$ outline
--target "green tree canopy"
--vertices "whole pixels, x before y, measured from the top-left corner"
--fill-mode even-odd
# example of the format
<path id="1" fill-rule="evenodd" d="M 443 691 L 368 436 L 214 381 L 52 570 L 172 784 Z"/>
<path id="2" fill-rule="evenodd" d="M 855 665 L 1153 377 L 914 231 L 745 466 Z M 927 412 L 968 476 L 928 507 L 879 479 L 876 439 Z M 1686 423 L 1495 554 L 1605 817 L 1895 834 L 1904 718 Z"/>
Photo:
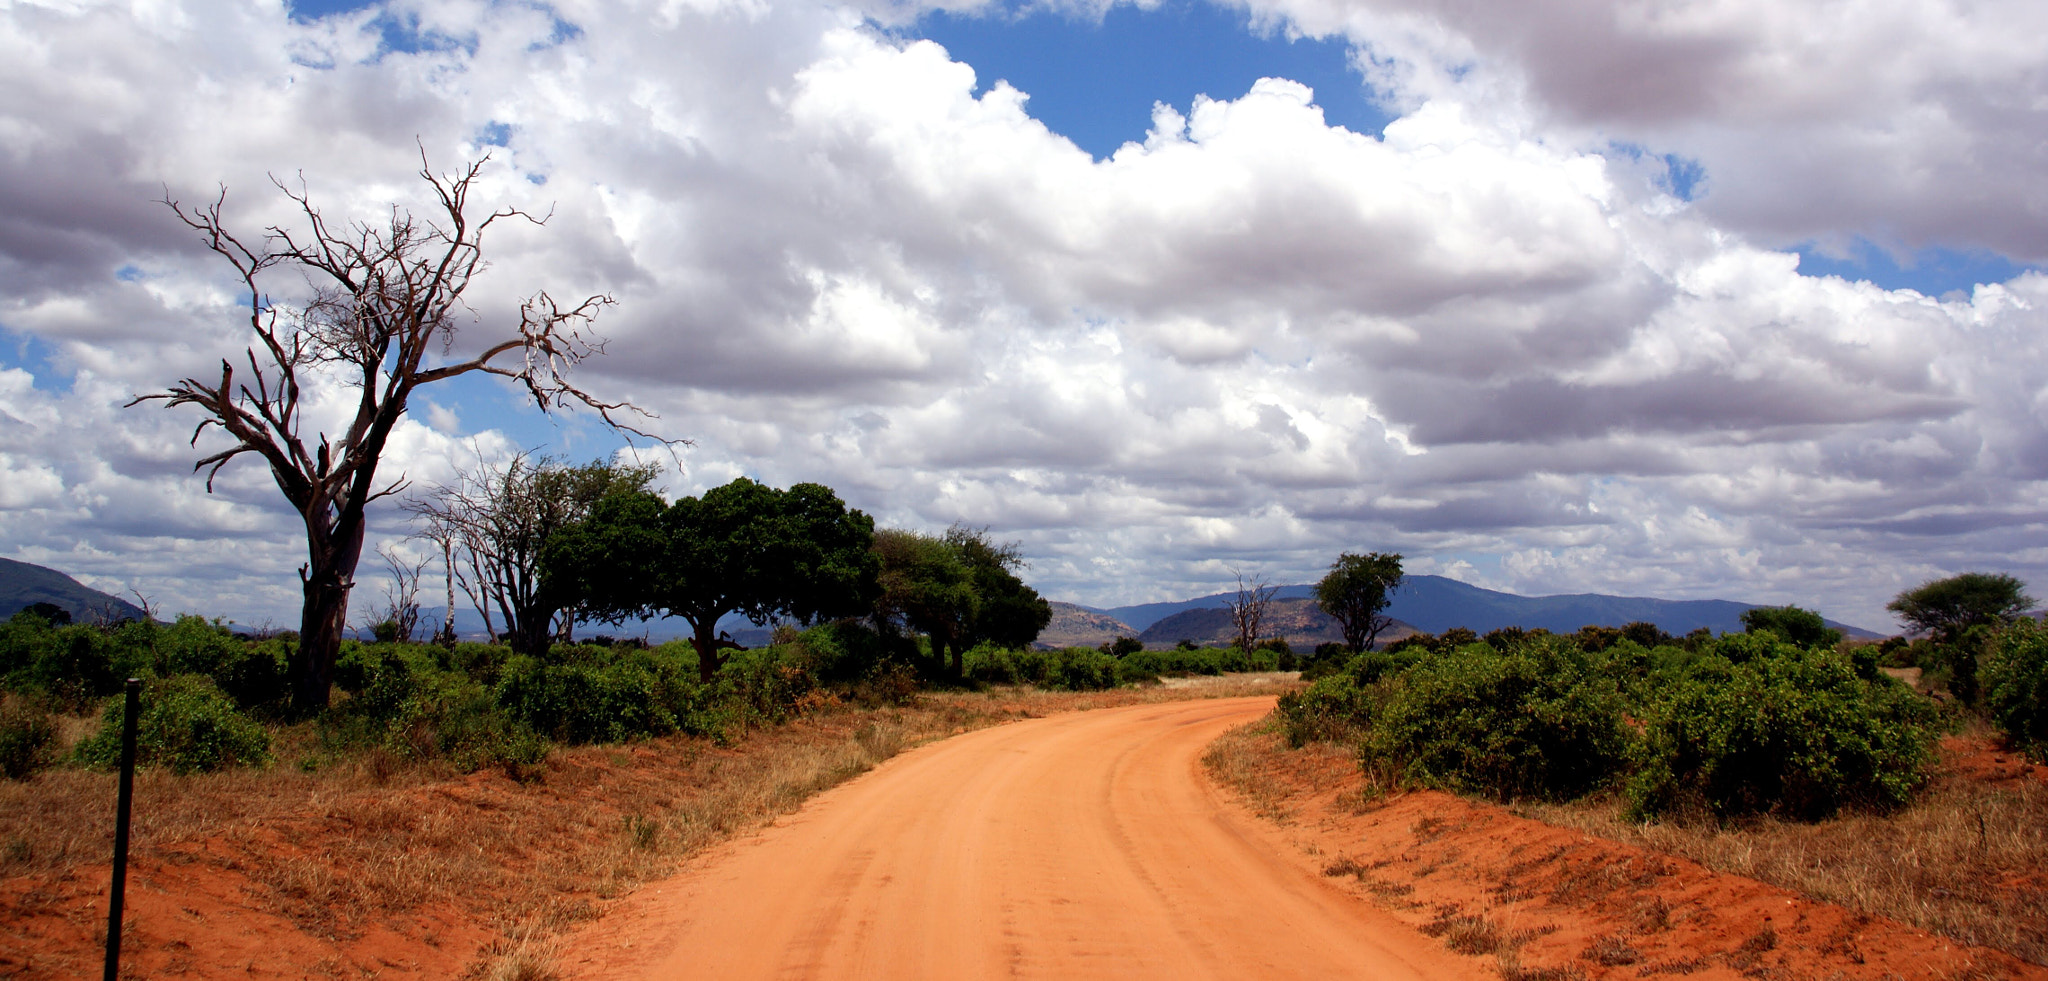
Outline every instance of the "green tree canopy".
<path id="1" fill-rule="evenodd" d="M 1362 555 L 1343 552 L 1314 590 L 1318 606 L 1341 625 L 1347 647 L 1355 653 L 1368 649 L 1393 620 L 1383 614 L 1403 577 L 1400 554 L 1375 552 Z"/>
<path id="2" fill-rule="evenodd" d="M 590 518 L 553 544 L 544 563 L 551 581 L 581 598 L 590 617 L 615 621 L 663 614 L 681 617 L 691 625 L 703 681 L 710 681 L 724 661 L 722 649 L 733 645 L 717 636 L 717 622 L 727 614 L 739 613 L 758 625 L 782 616 L 805 623 L 868 612 L 877 594 L 872 518 L 847 507 L 829 487 L 803 482 L 782 491 L 743 477 L 664 507 L 656 497 L 644 493 L 615 496 L 593 509 Z"/>
<path id="3" fill-rule="evenodd" d="M 1011 571 L 1023 563 L 1014 543 L 996 544 L 984 531 L 956 525 L 940 537 L 892 529 L 875 534 L 875 553 L 880 563 L 881 596 L 876 605 L 875 618 L 885 626 L 904 627 L 927 634 L 933 658 L 958 678 L 962 673 L 964 652 L 979 643 L 990 642 L 1017 649 L 1033 642 L 1051 618 L 1050 605 Z"/>
<path id="4" fill-rule="evenodd" d="M 2024 583 L 2010 575 L 1972 572 L 1932 581 L 1901 593 L 1885 607 L 1911 627 L 1932 633 L 1938 642 L 1953 644 L 1969 627 L 1994 625 L 2011 622 L 2034 606 L 2036 601 L 2024 593 Z"/>
<path id="5" fill-rule="evenodd" d="M 1746 633 L 1772 632 L 1786 642 L 1802 648 L 1817 649 L 1832 649 L 1843 639 L 1843 632 L 1827 627 L 1821 614 L 1792 605 L 1780 607 L 1757 607 L 1746 611 L 1740 616 Z"/>

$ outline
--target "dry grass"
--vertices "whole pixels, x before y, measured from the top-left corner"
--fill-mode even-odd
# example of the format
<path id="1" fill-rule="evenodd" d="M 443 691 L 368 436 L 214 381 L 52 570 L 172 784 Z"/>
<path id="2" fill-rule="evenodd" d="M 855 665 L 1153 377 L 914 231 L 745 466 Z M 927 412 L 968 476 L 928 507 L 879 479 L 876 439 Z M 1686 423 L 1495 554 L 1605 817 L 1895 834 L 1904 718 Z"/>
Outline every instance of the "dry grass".
<path id="1" fill-rule="evenodd" d="M 1302 782 L 1282 783 L 1271 763 L 1272 744 L 1281 730 L 1277 716 L 1273 715 L 1229 730 L 1206 749 L 1202 760 L 1210 775 L 1235 792 L 1262 818 L 1286 825 L 1295 816 L 1283 802 L 1302 789 L 1317 793 L 1350 782 L 1358 768 L 1354 751 L 1334 743 L 1311 743 L 1295 751 L 1286 775 Z"/>
<path id="2" fill-rule="evenodd" d="M 1610 802 L 1526 807 L 1524 813 L 1547 822 L 1689 858 L 1712 869 L 1746 876 L 1868 913 L 1889 917 L 1968 943 L 1996 948 L 2037 964 L 2048 964 L 2048 787 L 2034 781 L 1999 787 L 1951 775 L 1939 778 L 1911 807 L 1889 815 L 1852 814 L 1813 824 L 1764 819 L 1726 827 L 1675 823 L 1637 824 L 1624 820 L 1621 804 Z"/>
<path id="3" fill-rule="evenodd" d="M 233 875 L 255 885 L 256 903 L 284 914 L 303 933 L 344 945 L 374 924 L 447 911 L 494 934 L 470 969 L 471 977 L 540 979 L 554 976 L 549 938 L 598 912 L 598 901 L 623 894 L 703 848 L 795 809 L 806 799 L 914 746 L 971 729 L 1071 710 L 1283 691 L 1287 676 L 1229 676 L 1193 685 L 1068 694 L 1021 689 L 922 695 L 909 706 L 874 709 L 833 708 L 723 747 L 687 736 L 626 745 L 558 750 L 524 782 L 493 771 L 461 776 L 438 764 L 417 765 L 375 750 L 310 772 L 288 765 L 185 777 L 150 771 L 138 775 L 133 850 L 138 859 Z M 0 879 L 29 884 L 0 894 L 0 921 L 56 913 L 81 868 L 104 864 L 112 838 L 113 776 L 62 769 L 0 784 Z M 278 737 L 280 760 L 296 759 L 310 732 L 284 732 Z"/>

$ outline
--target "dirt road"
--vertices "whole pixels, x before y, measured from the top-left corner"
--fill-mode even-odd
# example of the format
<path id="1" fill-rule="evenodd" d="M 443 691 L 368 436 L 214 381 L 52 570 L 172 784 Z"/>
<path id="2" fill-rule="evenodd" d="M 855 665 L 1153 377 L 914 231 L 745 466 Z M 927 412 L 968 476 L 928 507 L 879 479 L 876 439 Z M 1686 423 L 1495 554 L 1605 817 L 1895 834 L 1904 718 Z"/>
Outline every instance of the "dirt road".
<path id="1" fill-rule="evenodd" d="M 571 939 L 560 960 L 565 970 L 587 978 L 945 978 L 1453 978 L 1486 970 L 1478 961 L 1456 957 L 1318 875 L 1273 829 L 1231 802 L 1201 773 L 1200 753 L 1216 735 L 1271 710 L 1270 697 L 1159 704 L 1054 716 L 967 734 L 916 750 L 822 796 L 763 832 L 720 847 Z"/>

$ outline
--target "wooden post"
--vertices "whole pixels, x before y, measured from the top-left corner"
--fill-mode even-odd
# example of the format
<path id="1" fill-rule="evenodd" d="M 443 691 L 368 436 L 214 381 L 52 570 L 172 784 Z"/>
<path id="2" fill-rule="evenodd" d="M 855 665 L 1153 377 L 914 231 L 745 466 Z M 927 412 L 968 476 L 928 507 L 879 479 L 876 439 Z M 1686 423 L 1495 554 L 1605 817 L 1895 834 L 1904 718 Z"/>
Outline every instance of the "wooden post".
<path id="1" fill-rule="evenodd" d="M 122 736 L 113 864 L 103 981 L 117 981 L 129 839 L 139 708 L 140 679 L 130 678 L 125 683 L 125 708 Z"/>

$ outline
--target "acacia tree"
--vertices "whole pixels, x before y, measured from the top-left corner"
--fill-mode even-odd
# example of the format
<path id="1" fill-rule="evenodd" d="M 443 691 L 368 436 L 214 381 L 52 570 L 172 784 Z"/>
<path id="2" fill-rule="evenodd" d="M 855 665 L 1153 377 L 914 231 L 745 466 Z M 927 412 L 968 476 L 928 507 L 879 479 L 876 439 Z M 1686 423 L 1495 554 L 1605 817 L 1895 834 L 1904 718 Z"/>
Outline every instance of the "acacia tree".
<path id="1" fill-rule="evenodd" d="M 1925 583 L 1901 593 L 1885 607 L 1897 615 L 1901 621 L 1932 634 L 1942 643 L 1955 643 L 1970 626 L 2007 624 L 2035 606 L 2035 600 L 2024 592 L 2025 584 L 2009 574 L 1965 573 Z"/>
<path id="2" fill-rule="evenodd" d="M 303 523 L 308 558 L 299 570 L 304 597 L 299 642 L 290 665 L 292 711 L 302 716 L 325 708 L 364 538 L 366 506 L 403 488 L 402 478 L 379 485 L 377 469 L 390 436 L 418 387 L 478 371 L 520 382 L 543 411 L 577 404 L 596 410 L 609 425 L 642 435 L 615 414 L 640 411 L 625 403 L 602 402 L 566 380 L 565 371 L 602 347 L 588 326 L 610 297 L 599 294 L 564 308 L 543 290 L 522 302 L 518 323 L 467 359 L 450 359 L 467 291 L 484 266 L 483 237 L 500 220 L 546 221 L 515 209 L 498 209 L 479 219 L 470 213 L 469 193 L 488 156 L 450 176 L 436 175 L 422 153 L 421 177 L 434 193 L 432 217 L 420 219 L 398 206 L 382 221 L 331 222 L 303 190 L 272 181 L 298 207 L 304 228 L 270 227 L 257 239 L 231 232 L 222 215 L 226 189 L 208 205 L 189 208 L 167 197 L 164 203 L 238 275 L 253 341 L 241 359 L 223 358 L 218 379 L 191 377 L 128 404 L 160 400 L 170 407 L 192 405 L 206 413 L 192 435 L 194 446 L 209 427 L 218 427 L 232 442 L 194 464 L 207 472 L 208 491 L 222 466 L 246 453 L 259 455 Z M 353 410 L 336 433 L 305 417 L 301 397 L 308 389 L 333 385 L 351 393 Z M 302 277 L 311 294 L 298 303 L 275 300 L 268 286 L 279 275 Z"/>
<path id="3" fill-rule="evenodd" d="M 1393 621 L 1383 613 L 1391 602 L 1391 595 L 1399 586 L 1403 578 L 1400 553 L 1372 553 L 1361 555 L 1343 552 L 1314 590 L 1319 608 L 1340 623 L 1349 651 L 1356 653 L 1367 650 Z"/>
<path id="4" fill-rule="evenodd" d="M 1277 587 L 1267 583 L 1263 577 L 1255 576 L 1249 579 L 1240 571 L 1237 575 L 1238 586 L 1235 599 L 1225 601 L 1238 635 L 1236 643 L 1241 650 L 1250 651 L 1260 638 L 1262 627 Z"/>
<path id="5" fill-rule="evenodd" d="M 1999 627 L 2011 623 L 2036 605 L 2035 599 L 2024 592 L 2025 584 L 2011 575 L 1971 572 L 1929 582 L 1902 592 L 1886 607 L 1905 623 L 1931 634 L 1934 641 L 1933 657 L 1950 670 L 1949 689 L 1965 702 L 1974 703 L 1978 695 L 1977 668 L 1979 640 L 1968 635 L 1975 628 Z"/>
<path id="6" fill-rule="evenodd" d="M 494 610 L 505 627 L 503 635 L 515 652 L 544 656 L 552 639 L 570 639 L 579 602 L 573 592 L 544 581 L 541 567 L 544 550 L 552 538 L 587 517 L 599 501 L 614 494 L 643 493 L 660 472 L 655 464 L 612 464 L 599 460 L 573 467 L 543 456 L 535 461 L 518 453 L 501 468 L 485 466 L 459 474 L 456 482 L 408 500 L 403 507 L 424 521 L 421 537 L 446 545 L 444 556 L 456 581 L 490 627 Z"/>
<path id="7" fill-rule="evenodd" d="M 846 506 L 829 487 L 803 482 L 782 491 L 743 477 L 694 497 L 685 497 L 664 508 L 657 496 L 643 492 L 617 493 L 600 502 L 587 519 L 552 538 L 542 563 L 547 584 L 582 602 L 587 616 L 612 621 L 667 613 L 690 623 L 702 681 L 711 683 L 732 643 L 718 636 L 717 622 L 735 612 L 760 625 L 782 616 L 806 623 L 863 613 L 875 601 L 876 562 L 869 550 L 874 536 L 872 517 Z"/>
<path id="8" fill-rule="evenodd" d="M 942 537 L 889 528 L 876 533 L 874 551 L 880 563 L 880 596 L 875 605 L 875 620 L 885 628 L 904 626 L 926 633 L 935 663 L 957 680 L 964 673 L 964 651 L 985 641 L 1016 649 L 1032 643 L 1051 619 L 1051 606 L 1013 572 L 1024 564 L 1017 543 L 998 543 L 989 538 L 986 530 L 955 524 Z"/>

